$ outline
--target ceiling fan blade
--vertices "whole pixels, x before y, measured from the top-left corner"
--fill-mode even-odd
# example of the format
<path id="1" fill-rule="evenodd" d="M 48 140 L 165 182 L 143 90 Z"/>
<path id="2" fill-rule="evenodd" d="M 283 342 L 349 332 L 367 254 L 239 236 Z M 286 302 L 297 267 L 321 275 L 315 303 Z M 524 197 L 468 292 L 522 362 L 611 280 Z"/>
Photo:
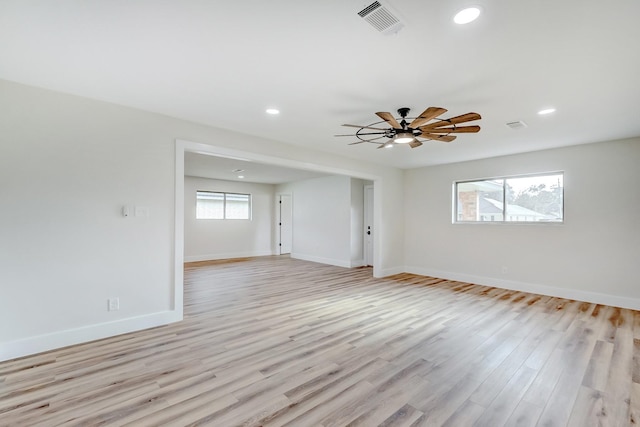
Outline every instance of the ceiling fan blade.
<path id="1" fill-rule="evenodd" d="M 414 140 L 414 141 L 408 144 L 411 148 L 416 148 L 422 145 L 423 145 L 423 143 L 417 140 Z"/>
<path id="2" fill-rule="evenodd" d="M 395 129 L 402 129 L 402 127 L 398 122 L 393 116 L 391 113 L 387 112 L 377 112 L 376 115 L 384 120 Z"/>
<path id="3" fill-rule="evenodd" d="M 437 117 L 449 111 L 440 107 L 429 107 L 419 116 L 413 120 L 408 126 L 414 129 L 423 125 L 427 123 Z"/>
<path id="4" fill-rule="evenodd" d="M 380 130 L 385 131 L 388 129 L 383 128 L 379 128 L 367 126 L 358 125 L 348 124 L 342 124 L 342 126 L 360 128 L 365 129 Z"/>
<path id="5" fill-rule="evenodd" d="M 373 142 L 375 141 L 384 138 L 388 138 L 384 135 L 381 136 L 369 139 L 357 141 L 352 143 L 347 144 L 349 145 L 353 145 L 360 144 L 366 142 L 376 143 L 377 144 L 379 142 Z"/>
<path id="6" fill-rule="evenodd" d="M 364 133 L 350 134 L 338 134 L 333 136 L 335 137 L 352 136 L 359 136 L 378 135 L 385 135 L 388 133 L 386 132 L 365 132 L 367 133 L 362 132 Z"/>
<path id="7" fill-rule="evenodd" d="M 480 131 L 480 126 L 471 126 L 450 127 L 428 128 L 419 128 L 425 133 L 442 133 L 446 134 L 453 133 L 475 133 Z"/>
<path id="8" fill-rule="evenodd" d="M 421 127 L 435 128 L 437 127 L 448 126 L 452 124 L 457 124 L 481 119 L 481 116 L 477 113 L 472 112 L 468 113 L 462 115 L 446 119 L 423 126 L 418 126 Z"/>
<path id="9" fill-rule="evenodd" d="M 456 139 L 456 136 L 446 135 L 425 134 L 424 133 L 419 137 L 431 140 L 432 140 L 444 142 L 451 142 Z"/>
<path id="10" fill-rule="evenodd" d="M 382 135 L 382 136 L 374 138 L 368 139 L 364 142 L 371 142 L 378 143 L 373 141 L 376 141 L 383 138 L 387 138 L 386 135 Z"/>

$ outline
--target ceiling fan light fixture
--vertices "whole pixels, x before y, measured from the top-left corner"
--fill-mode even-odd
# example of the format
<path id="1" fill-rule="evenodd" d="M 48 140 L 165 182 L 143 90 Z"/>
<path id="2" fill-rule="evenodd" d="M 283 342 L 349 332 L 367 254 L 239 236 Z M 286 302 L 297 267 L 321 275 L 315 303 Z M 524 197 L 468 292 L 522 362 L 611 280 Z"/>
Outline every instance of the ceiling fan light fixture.
<path id="1" fill-rule="evenodd" d="M 414 136 L 412 133 L 408 132 L 403 132 L 397 134 L 393 141 L 396 143 L 401 144 L 405 144 L 410 143 L 414 140 Z"/>
<path id="2" fill-rule="evenodd" d="M 429 107 L 418 116 L 413 118 L 407 118 L 410 109 L 404 107 L 397 110 L 401 118 L 397 118 L 389 112 L 378 112 L 374 114 L 383 120 L 367 125 L 342 124 L 343 126 L 359 128 L 355 134 L 346 134 L 334 135 L 338 137 L 356 137 L 357 141 L 347 144 L 352 145 L 367 143 L 371 143 L 376 145 L 378 149 L 390 148 L 398 144 L 408 145 L 412 148 L 423 146 L 425 141 L 432 140 L 443 142 L 451 142 L 456 139 L 457 135 L 448 135 L 454 133 L 475 133 L 480 131 L 480 126 L 475 125 L 469 126 L 458 126 L 459 124 L 481 119 L 480 114 L 472 112 L 445 119 L 437 119 L 437 117 L 446 112 L 446 109 L 439 107 Z M 410 124 L 406 120 L 411 120 Z M 417 139 L 422 137 L 424 140 Z"/>
<path id="3" fill-rule="evenodd" d="M 454 22 L 461 25 L 470 23 L 478 18 L 480 14 L 480 9 L 477 7 L 470 7 L 462 10 L 457 13 L 454 17 Z"/>

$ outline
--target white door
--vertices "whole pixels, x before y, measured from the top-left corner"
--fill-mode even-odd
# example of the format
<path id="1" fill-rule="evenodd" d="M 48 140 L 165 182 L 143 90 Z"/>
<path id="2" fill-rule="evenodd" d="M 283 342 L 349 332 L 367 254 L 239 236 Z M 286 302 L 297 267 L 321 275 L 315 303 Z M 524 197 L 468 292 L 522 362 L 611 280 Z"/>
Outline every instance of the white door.
<path id="1" fill-rule="evenodd" d="M 369 266 L 373 266 L 373 240 L 374 236 L 373 229 L 373 203 L 374 189 L 373 185 L 368 185 L 364 187 L 364 257 L 365 265 Z"/>
<path id="2" fill-rule="evenodd" d="M 292 247 L 292 208 L 291 195 L 287 194 L 279 195 L 279 254 L 290 254 Z"/>

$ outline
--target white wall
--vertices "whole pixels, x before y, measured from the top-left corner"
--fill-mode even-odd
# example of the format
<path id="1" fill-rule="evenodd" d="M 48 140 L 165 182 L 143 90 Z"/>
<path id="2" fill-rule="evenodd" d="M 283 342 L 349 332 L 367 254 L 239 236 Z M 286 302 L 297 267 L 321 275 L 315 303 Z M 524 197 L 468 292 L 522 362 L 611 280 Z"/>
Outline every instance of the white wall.
<path id="1" fill-rule="evenodd" d="M 277 193 L 292 193 L 293 232 L 292 257 L 346 267 L 351 267 L 351 177 L 334 175 L 284 184 L 277 186 Z"/>
<path id="2" fill-rule="evenodd" d="M 292 257 L 346 267 L 362 266 L 364 262 L 363 242 L 364 236 L 364 185 L 373 182 L 337 175 L 278 185 L 276 189 L 276 193 L 287 193 L 292 195 L 293 217 L 293 244 Z"/>
<path id="3" fill-rule="evenodd" d="M 177 320 L 180 314 L 173 310 L 171 274 L 173 267 L 173 149 L 170 136 L 164 137 L 163 118 L 156 115 L 135 113 L 121 107 L 0 81 L 0 125 L 2 142 L 0 148 L 0 359 Z M 123 217 L 120 210 L 123 205 L 148 208 L 149 217 Z M 107 300 L 111 297 L 120 297 L 120 311 L 107 312 Z"/>
<path id="4" fill-rule="evenodd" d="M 191 177 L 185 177 L 184 244 L 184 257 L 185 262 L 244 257 L 271 255 L 275 254 L 273 243 L 275 238 L 274 231 L 274 185 L 228 181 Z M 196 194 L 198 190 L 251 194 L 252 220 L 196 220 Z"/>
<path id="5" fill-rule="evenodd" d="M 357 176 L 379 178 L 377 199 L 380 222 L 377 275 L 384 275 L 402 269 L 402 228 L 394 221 L 385 222 L 385 218 L 397 217 L 402 209 L 402 171 L 214 128 L 139 110 L 0 80 L 0 313 L 0 360 L 179 320 L 182 316 L 181 283 L 174 283 L 176 138 L 283 159 L 298 164 L 351 171 Z M 121 217 L 121 207 L 126 204 L 148 208 L 149 217 Z M 120 311 L 107 312 L 107 297 L 120 297 Z"/>
<path id="6" fill-rule="evenodd" d="M 640 289 L 637 285 L 637 265 L 640 254 L 640 190 L 640 138 L 630 140 L 606 142 L 454 164 L 408 170 L 405 174 L 405 239 L 406 269 L 410 272 L 466 281 L 640 309 Z M 564 170 L 565 220 L 564 225 L 544 224 L 452 224 L 452 182 L 458 180 L 533 173 Z M 502 273 L 502 266 L 507 267 L 507 274 Z"/>

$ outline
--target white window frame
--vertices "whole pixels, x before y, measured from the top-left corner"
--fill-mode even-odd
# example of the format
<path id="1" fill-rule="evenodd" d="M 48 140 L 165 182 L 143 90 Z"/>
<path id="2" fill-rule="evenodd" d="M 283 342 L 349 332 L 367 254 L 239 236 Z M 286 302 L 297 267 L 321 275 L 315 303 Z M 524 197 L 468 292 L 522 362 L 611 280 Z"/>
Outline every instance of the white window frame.
<path id="1" fill-rule="evenodd" d="M 555 171 L 551 172 L 546 172 L 529 174 L 501 176 L 454 181 L 452 187 L 452 224 L 496 224 L 518 225 L 527 224 L 562 225 L 565 221 L 565 211 L 564 206 L 565 202 L 564 187 L 564 171 Z M 507 221 L 507 211 L 506 194 L 507 188 L 506 181 L 510 179 L 527 178 L 550 176 L 554 175 L 562 175 L 562 220 L 536 221 Z M 467 221 L 458 220 L 458 210 L 459 206 L 458 199 L 458 184 L 488 181 L 498 181 L 502 179 L 502 214 L 493 214 L 502 216 L 502 220 L 476 221 L 465 220 Z M 509 217 L 518 216 L 510 213 Z"/>
<path id="2" fill-rule="evenodd" d="M 247 193 L 228 192 L 205 190 L 196 190 L 196 219 L 199 220 L 252 220 L 252 195 Z M 206 218 L 198 217 L 198 207 L 199 193 L 203 193 L 218 194 L 223 196 L 222 218 Z M 227 196 L 232 195 L 248 196 L 248 214 L 247 218 L 227 218 Z"/>

